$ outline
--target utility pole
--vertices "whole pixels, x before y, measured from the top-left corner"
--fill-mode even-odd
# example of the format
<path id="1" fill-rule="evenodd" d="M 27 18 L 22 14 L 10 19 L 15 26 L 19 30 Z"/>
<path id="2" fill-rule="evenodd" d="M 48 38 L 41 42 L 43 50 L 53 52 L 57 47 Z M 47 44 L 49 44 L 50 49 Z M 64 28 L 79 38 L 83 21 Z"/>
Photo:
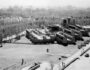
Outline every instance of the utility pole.
<path id="1" fill-rule="evenodd" d="M 3 47 L 2 43 L 3 39 L 2 34 L 0 34 L 0 47 Z"/>

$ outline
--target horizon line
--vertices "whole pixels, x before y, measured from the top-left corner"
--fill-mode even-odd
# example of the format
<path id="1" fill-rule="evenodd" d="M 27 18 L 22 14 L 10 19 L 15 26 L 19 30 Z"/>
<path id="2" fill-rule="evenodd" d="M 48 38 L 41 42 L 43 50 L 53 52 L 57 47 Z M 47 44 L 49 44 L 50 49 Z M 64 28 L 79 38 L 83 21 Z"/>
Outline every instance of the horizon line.
<path id="1" fill-rule="evenodd" d="M 90 6 L 86 7 L 78 7 L 70 5 L 64 6 L 50 6 L 44 7 L 40 7 L 36 6 L 38 7 L 34 6 L 30 5 L 31 6 L 22 6 L 14 5 L 14 6 L 2 7 L 0 7 L 0 9 L 5 9 L 17 7 L 15 8 L 26 8 L 39 9 L 48 9 L 61 8 L 70 8 L 68 7 L 72 8 L 81 9 L 86 9 L 90 8 Z"/>

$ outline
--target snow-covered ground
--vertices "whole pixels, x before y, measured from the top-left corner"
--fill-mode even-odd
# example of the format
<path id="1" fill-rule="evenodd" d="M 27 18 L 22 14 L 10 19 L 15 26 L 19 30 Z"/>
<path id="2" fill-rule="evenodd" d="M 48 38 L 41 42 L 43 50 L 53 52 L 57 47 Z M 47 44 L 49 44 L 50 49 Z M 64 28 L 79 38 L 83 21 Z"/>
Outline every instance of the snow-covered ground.
<path id="1" fill-rule="evenodd" d="M 65 46 L 56 44 L 52 44 L 40 45 L 33 45 L 29 40 L 24 37 L 22 37 L 21 40 L 19 40 L 14 43 L 8 43 L 4 44 L 2 48 L 0 48 L 0 70 L 4 69 L 11 70 L 21 70 L 19 69 L 23 67 L 23 66 L 27 66 L 34 62 L 47 61 L 54 62 L 52 63 L 57 63 L 66 59 L 67 58 L 63 58 L 60 56 L 70 56 L 76 52 L 78 51 L 78 50 L 77 46 L 78 45 L 82 43 L 83 42 L 79 41 L 77 43 L 77 45 L 72 45 Z M 24 64 L 25 65 L 21 66 L 22 60 L 23 58 L 24 60 Z M 47 47 L 49 49 L 49 53 L 46 52 Z M 90 38 L 85 38 L 85 40 L 89 39 Z M 57 60 L 60 58 L 61 58 L 61 60 Z"/>

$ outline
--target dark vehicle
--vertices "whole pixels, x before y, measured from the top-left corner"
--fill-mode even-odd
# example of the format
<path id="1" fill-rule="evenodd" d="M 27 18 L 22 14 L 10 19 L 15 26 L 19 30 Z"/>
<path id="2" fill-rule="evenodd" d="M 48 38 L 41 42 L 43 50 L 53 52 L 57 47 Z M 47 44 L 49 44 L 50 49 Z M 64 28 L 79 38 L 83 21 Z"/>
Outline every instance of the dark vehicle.
<path id="1" fill-rule="evenodd" d="M 75 37 L 74 32 L 71 30 L 65 28 L 64 27 L 63 32 L 69 35 L 73 36 L 73 37 L 76 41 Z"/>
<path id="2" fill-rule="evenodd" d="M 63 32 L 59 32 L 60 35 L 63 35 L 64 39 L 66 40 L 68 44 L 76 44 L 76 41 L 74 37 L 68 34 Z"/>
<path id="3" fill-rule="evenodd" d="M 67 38 L 68 44 L 76 44 L 76 40 L 75 39 L 73 36 L 66 33 L 63 33 L 63 35 Z"/>
<path id="4" fill-rule="evenodd" d="M 30 31 L 26 30 L 26 38 L 28 38 L 32 43 L 37 44 L 41 44 L 45 42 L 45 40 L 43 36 L 37 32 L 38 31 L 32 30 Z"/>
<path id="5" fill-rule="evenodd" d="M 53 26 L 54 27 L 49 27 L 51 31 L 52 34 L 54 29 L 55 33 L 59 33 L 58 32 L 63 34 L 63 36 L 64 34 L 66 38 L 72 43 L 75 43 L 76 41 L 74 33 L 72 32 L 73 31 L 62 27 L 59 25 L 55 25 L 55 27 Z M 57 35 L 56 36 L 57 38 Z M 72 41 L 73 42 L 71 42 L 71 41 Z"/>
<path id="6" fill-rule="evenodd" d="M 76 39 L 79 40 L 83 40 L 82 35 L 82 33 L 78 30 L 76 29 L 78 28 L 72 25 L 69 25 L 69 29 L 73 31 Z"/>
<path id="7" fill-rule="evenodd" d="M 83 34 L 79 31 L 75 30 L 75 27 L 71 27 L 73 26 L 67 28 L 63 27 L 59 26 L 61 25 L 56 25 L 54 28 L 54 25 L 52 29 L 51 27 L 51 32 L 54 31 L 58 32 L 61 31 L 65 32 L 66 33 L 74 36 L 76 40 L 83 40 L 82 35 Z"/>
<path id="8" fill-rule="evenodd" d="M 56 34 L 56 40 L 58 44 L 62 44 L 66 46 L 68 45 L 67 39 L 64 35 L 59 32 Z"/>
<path id="9" fill-rule="evenodd" d="M 83 36 L 89 36 L 89 34 L 88 30 L 79 25 L 76 25 L 78 31 L 79 29 L 80 31 L 81 32 Z"/>
<path id="10" fill-rule="evenodd" d="M 61 30 L 59 29 L 61 29 L 59 25 L 53 25 L 51 26 L 47 26 L 48 31 L 54 34 L 55 34 Z"/>
<path id="11" fill-rule="evenodd" d="M 46 43 L 54 43 L 55 39 L 55 35 L 52 34 L 44 29 L 38 29 L 37 31 L 44 36 L 44 40 L 45 38 Z"/>

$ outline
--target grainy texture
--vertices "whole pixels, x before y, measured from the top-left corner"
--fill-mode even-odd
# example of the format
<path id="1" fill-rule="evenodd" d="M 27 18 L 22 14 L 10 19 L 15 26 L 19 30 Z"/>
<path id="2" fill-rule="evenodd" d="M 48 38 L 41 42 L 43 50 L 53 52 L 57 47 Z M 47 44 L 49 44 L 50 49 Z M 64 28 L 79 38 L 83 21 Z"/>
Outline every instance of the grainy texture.
<path id="1" fill-rule="evenodd" d="M 72 55 L 76 52 L 78 51 L 78 50 L 77 46 L 79 44 L 83 43 L 83 41 L 77 41 L 77 45 L 75 45 L 70 45 L 66 46 L 55 44 L 38 45 L 35 45 L 31 44 L 29 40 L 24 37 L 22 37 L 21 40 L 19 40 L 14 43 L 7 43 L 3 45 L 3 48 L 0 48 L 0 69 L 3 70 L 1 69 L 8 70 L 18 70 L 25 66 L 27 66 L 32 63 L 35 62 L 45 61 L 49 61 L 53 63 L 57 63 L 66 59 L 67 58 L 63 58 L 63 56 L 68 56 L 68 57 Z M 25 65 L 21 65 L 22 61 L 22 57 L 24 59 L 24 63 L 23 64 Z M 90 38 L 85 37 L 84 40 L 88 40 Z M 47 53 L 46 50 L 48 48 L 50 53 Z M 58 59 L 61 58 L 61 60 Z"/>

